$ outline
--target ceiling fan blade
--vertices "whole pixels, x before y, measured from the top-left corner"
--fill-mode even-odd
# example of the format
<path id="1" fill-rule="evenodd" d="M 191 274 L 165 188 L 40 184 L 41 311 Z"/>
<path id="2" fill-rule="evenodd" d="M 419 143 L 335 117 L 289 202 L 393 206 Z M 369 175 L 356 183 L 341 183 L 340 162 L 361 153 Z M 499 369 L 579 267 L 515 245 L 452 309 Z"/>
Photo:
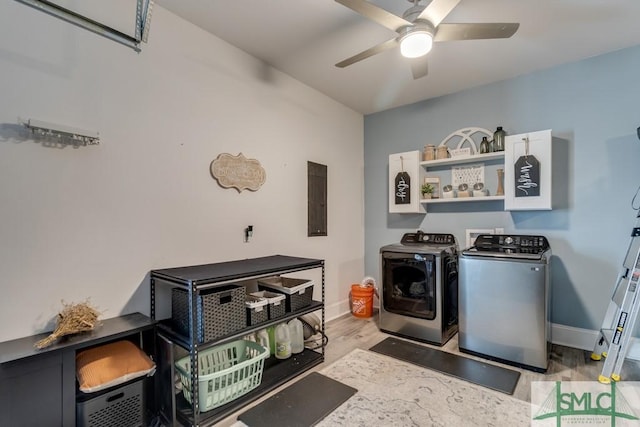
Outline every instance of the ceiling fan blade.
<path id="1" fill-rule="evenodd" d="M 362 52 L 335 64 L 336 67 L 343 68 L 365 59 L 379 53 L 397 46 L 397 42 L 396 37 L 387 41 L 377 45 Z"/>
<path id="2" fill-rule="evenodd" d="M 429 21 L 436 28 L 442 21 L 458 4 L 462 0 L 432 0 L 428 5 L 422 12 L 417 19 L 424 19 Z"/>
<path id="3" fill-rule="evenodd" d="M 449 24 L 442 24 L 438 26 L 433 41 L 471 40 L 476 39 L 486 39 L 509 38 L 516 32 L 519 27 L 519 23 L 453 23 Z"/>
<path id="4" fill-rule="evenodd" d="M 334 0 L 337 2 L 386 27 L 394 31 L 395 31 L 404 26 L 412 25 L 412 23 L 364 0 Z"/>
<path id="5" fill-rule="evenodd" d="M 418 79 L 427 75 L 428 73 L 428 64 L 427 55 L 418 58 L 414 58 L 409 60 L 411 67 L 412 73 L 414 80 Z"/>

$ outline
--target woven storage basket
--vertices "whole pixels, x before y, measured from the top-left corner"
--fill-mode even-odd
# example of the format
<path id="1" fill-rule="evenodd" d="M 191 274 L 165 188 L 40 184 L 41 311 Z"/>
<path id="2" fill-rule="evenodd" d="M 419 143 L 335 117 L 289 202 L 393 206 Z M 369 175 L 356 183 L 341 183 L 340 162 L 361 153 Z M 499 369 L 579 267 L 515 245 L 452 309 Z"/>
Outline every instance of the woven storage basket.
<path id="1" fill-rule="evenodd" d="M 227 285 L 204 290 L 198 294 L 196 314 L 197 318 L 196 333 L 198 342 L 208 342 L 223 336 L 233 333 L 246 327 L 245 299 L 246 291 L 243 286 Z M 188 297 L 187 291 L 180 288 L 172 288 L 172 317 L 175 327 L 182 333 L 188 336 L 190 327 Z"/>
<path id="2" fill-rule="evenodd" d="M 268 301 L 264 298 L 258 297 L 250 294 L 246 296 L 246 308 L 247 318 L 246 316 L 248 326 L 252 326 L 264 322 L 268 320 Z"/>
<path id="3" fill-rule="evenodd" d="M 285 300 L 286 298 L 284 294 L 282 294 L 266 291 L 260 291 L 256 292 L 250 293 L 250 295 L 266 299 L 268 302 L 268 319 L 273 320 L 282 317 L 286 314 L 286 305 Z"/>
<path id="4" fill-rule="evenodd" d="M 311 280 L 283 277 L 277 276 L 258 280 L 258 286 L 260 290 L 266 290 L 286 295 L 286 312 L 294 312 L 310 305 L 312 300 L 314 282 Z"/>
<path id="5" fill-rule="evenodd" d="M 227 403 L 242 396 L 260 385 L 264 366 L 264 361 L 269 355 L 269 350 L 254 342 L 245 340 L 238 340 L 227 344 L 210 348 L 199 352 L 198 357 L 198 365 L 199 369 L 198 384 L 199 407 L 202 412 L 208 411 Z M 188 402 L 192 404 L 191 379 L 191 361 L 189 355 L 175 362 L 176 369 L 180 376 L 183 387 L 183 395 Z"/>

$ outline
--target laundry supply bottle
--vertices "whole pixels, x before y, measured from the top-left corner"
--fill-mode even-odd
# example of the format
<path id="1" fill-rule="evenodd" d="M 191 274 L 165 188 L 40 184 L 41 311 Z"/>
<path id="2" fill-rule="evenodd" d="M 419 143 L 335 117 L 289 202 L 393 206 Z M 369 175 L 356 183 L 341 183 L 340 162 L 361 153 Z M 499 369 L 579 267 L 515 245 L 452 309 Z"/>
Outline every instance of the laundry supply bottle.
<path id="1" fill-rule="evenodd" d="M 291 352 L 295 354 L 300 353 L 304 351 L 304 340 L 303 327 L 302 322 L 297 318 L 293 318 L 288 324 L 289 329 L 290 333 L 291 343 Z"/>
<path id="2" fill-rule="evenodd" d="M 256 342 L 264 347 L 269 350 L 270 350 L 271 346 L 270 345 L 269 335 L 266 329 L 262 329 L 255 333 Z"/>
<path id="3" fill-rule="evenodd" d="M 289 329 L 288 325 L 285 323 L 281 323 L 276 327 L 275 332 L 275 355 L 277 359 L 288 359 L 291 355 L 291 341 Z"/>
<path id="4" fill-rule="evenodd" d="M 275 331 L 276 327 L 275 326 L 271 326 L 267 328 L 267 332 L 269 340 L 269 343 L 270 355 L 275 355 L 276 350 L 275 343 Z"/>

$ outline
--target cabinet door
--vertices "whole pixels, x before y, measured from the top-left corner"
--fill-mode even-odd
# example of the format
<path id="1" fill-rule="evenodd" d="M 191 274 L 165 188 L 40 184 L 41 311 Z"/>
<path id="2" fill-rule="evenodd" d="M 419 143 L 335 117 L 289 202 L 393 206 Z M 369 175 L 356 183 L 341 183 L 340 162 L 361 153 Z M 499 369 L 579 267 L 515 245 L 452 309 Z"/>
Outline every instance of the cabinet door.
<path id="1" fill-rule="evenodd" d="M 327 166 L 311 162 L 308 162 L 308 237 L 319 236 L 327 236 Z"/>
<path id="2" fill-rule="evenodd" d="M 389 213 L 424 213 L 425 211 L 420 201 L 421 195 L 420 189 L 421 185 L 421 177 L 420 154 L 419 150 L 410 152 L 398 153 L 389 156 Z"/>
<path id="3" fill-rule="evenodd" d="M 552 210 L 552 163 L 551 130 L 540 131 L 509 136 L 505 138 L 505 166 L 504 174 L 505 210 Z"/>
<path id="4" fill-rule="evenodd" d="M 63 418 L 63 394 L 62 390 L 63 376 L 63 368 L 61 351 L 45 355 L 38 355 L 0 365 L 0 426 L 23 427 L 59 427 L 65 425 Z"/>

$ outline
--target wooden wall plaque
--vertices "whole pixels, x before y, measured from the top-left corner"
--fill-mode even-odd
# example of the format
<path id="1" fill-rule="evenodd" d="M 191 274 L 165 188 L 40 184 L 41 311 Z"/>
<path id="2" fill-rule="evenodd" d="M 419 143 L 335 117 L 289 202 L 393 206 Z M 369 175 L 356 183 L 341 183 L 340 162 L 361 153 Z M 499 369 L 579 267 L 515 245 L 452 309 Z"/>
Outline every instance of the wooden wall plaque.
<path id="1" fill-rule="evenodd" d="M 220 186 L 224 188 L 235 188 L 239 193 L 245 189 L 256 191 L 263 185 L 266 180 L 266 172 L 257 159 L 248 159 L 241 153 L 235 156 L 227 153 L 223 153 L 211 162 L 210 168 L 211 174 L 217 181 Z"/>

